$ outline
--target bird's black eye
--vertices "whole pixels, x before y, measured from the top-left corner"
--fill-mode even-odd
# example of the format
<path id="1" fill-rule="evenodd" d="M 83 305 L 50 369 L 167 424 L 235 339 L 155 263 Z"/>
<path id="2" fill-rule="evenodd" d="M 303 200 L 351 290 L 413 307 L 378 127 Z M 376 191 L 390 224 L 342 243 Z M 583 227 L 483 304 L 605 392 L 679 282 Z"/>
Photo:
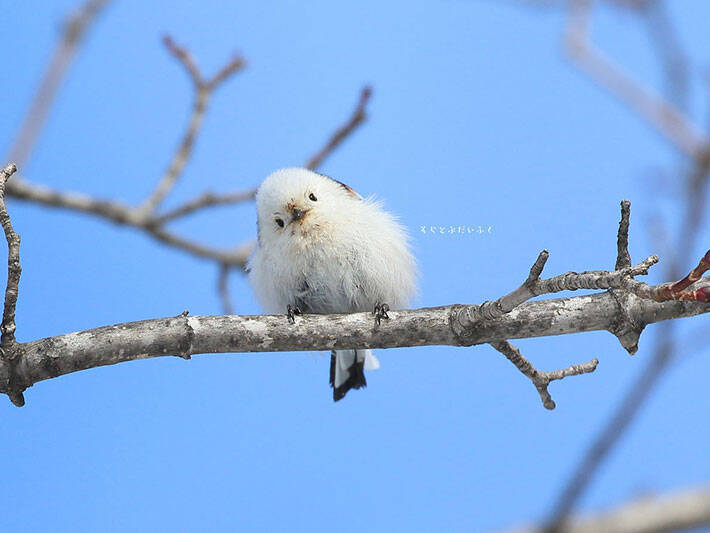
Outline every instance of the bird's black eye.
<path id="1" fill-rule="evenodd" d="M 282 228 L 284 227 L 284 221 L 280 218 L 276 218 L 275 221 L 278 226 Z"/>
<path id="2" fill-rule="evenodd" d="M 309 199 L 314 202 L 318 200 L 317 199 L 316 196 L 312 193 L 309 194 Z"/>

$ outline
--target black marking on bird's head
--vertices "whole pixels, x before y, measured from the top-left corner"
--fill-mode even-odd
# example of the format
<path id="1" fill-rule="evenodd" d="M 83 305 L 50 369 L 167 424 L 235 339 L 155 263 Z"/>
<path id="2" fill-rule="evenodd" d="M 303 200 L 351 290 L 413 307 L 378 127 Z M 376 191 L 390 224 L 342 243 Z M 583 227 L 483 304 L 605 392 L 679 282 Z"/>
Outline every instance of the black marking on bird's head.
<path id="1" fill-rule="evenodd" d="M 336 183 L 342 187 L 349 195 L 355 198 L 361 199 L 362 197 L 353 189 L 346 184 L 327 175 L 321 173 L 317 173 L 320 175 Z"/>

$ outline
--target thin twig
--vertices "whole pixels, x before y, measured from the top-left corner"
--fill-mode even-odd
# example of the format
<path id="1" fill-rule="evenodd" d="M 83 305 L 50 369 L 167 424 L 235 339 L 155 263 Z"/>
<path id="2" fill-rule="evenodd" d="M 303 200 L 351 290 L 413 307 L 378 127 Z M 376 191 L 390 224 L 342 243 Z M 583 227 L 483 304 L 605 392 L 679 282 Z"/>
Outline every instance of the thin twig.
<path id="1" fill-rule="evenodd" d="M 164 226 L 171 221 L 210 207 L 239 203 L 254 198 L 255 190 L 216 195 L 211 193 L 206 193 L 162 214 L 156 213 L 156 209 L 168 195 L 181 175 L 192 153 L 212 92 L 232 75 L 245 67 L 245 60 L 237 53 L 209 79 L 205 78 L 188 50 L 178 45 L 168 36 L 163 40 L 167 50 L 182 64 L 194 87 L 195 95 L 190 120 L 165 173 L 148 199 L 139 207 L 128 206 L 118 201 L 95 198 L 83 194 L 55 190 L 29 181 L 18 176 L 7 186 L 6 193 L 10 196 L 34 203 L 86 213 L 120 224 L 140 229 L 160 242 L 198 256 L 214 260 L 223 265 L 243 270 L 252 245 L 248 243 L 231 250 L 220 250 L 186 239 L 167 230 Z M 57 87 L 89 25 L 110 0 L 89 0 L 68 24 L 36 96 L 31 110 L 11 151 L 16 161 L 25 160 L 41 128 Z M 346 124 L 333 134 L 326 145 L 312 159 L 311 166 L 320 164 L 365 118 L 365 107 L 372 91 L 366 87 L 352 116 Z"/>
<path id="2" fill-rule="evenodd" d="M 619 225 L 617 236 L 617 258 L 615 266 L 615 270 L 620 270 L 631 266 L 631 260 L 628 248 L 628 238 L 630 214 L 630 202 L 624 199 L 621 203 L 621 219 Z"/>
<path id="3" fill-rule="evenodd" d="M 254 199 L 256 193 L 256 189 L 252 189 L 245 191 L 239 191 L 231 193 L 216 194 L 211 192 L 207 192 L 175 208 L 158 215 L 153 218 L 154 222 L 161 225 L 211 207 L 229 205 L 246 202 Z"/>
<path id="4" fill-rule="evenodd" d="M 656 301 L 682 300 L 706 302 L 710 301 L 710 292 L 705 288 L 701 288 L 697 290 L 685 290 L 699 280 L 704 272 L 710 270 L 710 249 L 700 260 L 697 266 L 688 273 L 685 277 L 678 281 L 670 283 L 665 283 L 654 287 L 642 288 L 634 293 L 640 296 L 645 297 L 649 296 Z"/>
<path id="5" fill-rule="evenodd" d="M 229 289 L 229 279 L 230 269 L 229 265 L 223 264 L 220 267 L 218 277 L 218 290 L 224 314 L 229 315 L 234 315 L 234 309 Z"/>
<path id="6" fill-rule="evenodd" d="M 22 392 L 22 387 L 17 385 L 16 367 L 17 361 L 13 349 L 17 343 L 15 337 L 16 326 L 15 313 L 19 290 L 19 284 L 21 272 L 20 257 L 20 237 L 13 229 L 10 217 L 5 204 L 5 187 L 7 182 L 17 169 L 15 163 L 9 163 L 0 173 L 0 220 L 6 239 L 8 247 L 8 266 L 7 283 L 5 292 L 2 322 L 0 329 L 2 333 L 0 343 L 0 352 L 3 362 L 8 366 L 8 380 L 7 393 L 14 405 L 23 406 L 25 402 Z"/>
<path id="7" fill-rule="evenodd" d="M 141 227 L 156 239 L 163 243 L 190 253 L 198 257 L 209 259 L 235 267 L 242 269 L 246 268 L 246 263 L 253 246 L 253 242 L 248 242 L 232 249 L 219 249 L 207 246 L 201 243 L 189 240 L 175 234 L 166 230 L 161 226 L 154 226 L 149 223 Z"/>
<path id="8" fill-rule="evenodd" d="M 200 257 L 215 260 L 219 263 L 243 270 L 252 247 L 251 243 L 244 244 L 232 250 L 221 250 L 184 238 L 165 229 L 166 223 L 210 207 L 238 203 L 252 199 L 256 189 L 218 195 L 206 193 L 162 214 L 154 212 L 175 184 L 192 152 L 209 96 L 214 89 L 231 75 L 244 67 L 245 61 L 239 56 L 235 56 L 210 79 L 204 79 L 192 57 L 186 49 L 178 46 L 168 36 L 164 41 L 168 50 L 180 61 L 192 81 L 196 91 L 196 100 L 188 127 L 166 173 L 161 179 L 152 195 L 139 207 L 132 207 L 113 200 L 98 199 L 78 193 L 59 191 L 21 179 L 16 179 L 8 185 L 7 193 L 16 198 L 44 205 L 88 213 L 115 223 L 141 229 L 160 242 Z M 360 100 L 350 120 L 333 135 L 325 147 L 316 156 L 320 162 L 337 147 L 365 118 L 365 107 L 371 93 L 370 88 L 364 88 Z"/>
<path id="9" fill-rule="evenodd" d="M 214 74 L 212 78 L 205 82 L 211 91 L 219 85 L 238 71 L 242 70 L 246 65 L 244 58 L 239 54 L 234 54 L 230 61 L 223 66 L 218 72 Z"/>
<path id="10" fill-rule="evenodd" d="M 319 168 L 323 162 L 348 136 L 352 134 L 357 127 L 364 122 L 367 117 L 366 108 L 372 94 L 372 89 L 368 86 L 364 86 L 361 90 L 358 102 L 353 112 L 345 124 L 344 124 L 333 133 L 324 146 L 307 161 L 304 166 L 311 170 L 315 170 Z"/>
<path id="11" fill-rule="evenodd" d="M 156 216 L 153 212 L 174 186 L 191 154 L 212 91 L 232 74 L 244 67 L 244 60 L 238 56 L 234 57 L 209 80 L 204 80 L 188 51 L 179 47 L 167 36 L 164 45 L 182 64 L 192 80 L 196 93 L 191 118 L 182 140 L 172 159 L 168 169 L 151 196 L 139 207 L 128 206 L 117 201 L 99 199 L 77 193 L 59 191 L 32 183 L 24 179 L 16 179 L 7 185 L 7 193 L 14 197 L 40 204 L 88 213 L 124 225 L 143 230 L 158 241 L 203 258 L 212 259 L 232 267 L 244 268 L 251 245 L 246 244 L 232 250 L 221 250 L 184 238 L 165 229 L 163 225 L 167 221 L 211 205 L 234 203 L 244 198 L 233 195 L 204 198 L 197 204 L 191 202 L 164 215 Z M 82 10 L 73 20 L 66 34 L 62 53 L 66 55 L 68 43 L 76 45 L 86 26 L 108 1 L 89 1 Z M 49 71 L 54 71 L 50 65 Z"/>
<path id="12" fill-rule="evenodd" d="M 0 220 L 8 246 L 8 271 L 1 328 L 2 332 L 0 344 L 3 348 L 10 346 L 16 342 L 15 337 L 16 324 L 15 319 L 15 312 L 18 294 L 21 271 L 19 250 L 20 246 L 20 237 L 14 230 L 5 203 L 5 186 L 7 182 L 17 169 L 15 163 L 9 163 L 0 173 Z"/>
<path id="13" fill-rule="evenodd" d="M 195 95 L 190 120 L 176 151 L 172 158 L 167 170 L 159 182 L 154 191 L 145 201 L 141 207 L 146 213 L 152 213 L 162 202 L 167 196 L 175 185 L 192 153 L 196 139 L 203 121 L 211 95 L 218 85 L 224 81 L 230 76 L 245 67 L 245 60 L 240 56 L 235 56 L 209 80 L 205 80 L 188 50 L 177 45 L 170 36 L 165 36 L 163 41 L 167 49 L 183 66 L 187 72 L 192 82 Z"/>
<path id="14" fill-rule="evenodd" d="M 643 298 L 651 298 L 651 291 L 656 288 L 633 280 L 634 276 L 648 274 L 649 268 L 657 263 L 659 258 L 653 254 L 637 265 L 614 271 L 602 271 L 570 272 L 547 279 L 539 279 L 549 254 L 547 250 L 543 250 L 535 261 L 525 282 L 517 289 L 493 302 L 488 301 L 481 305 L 481 313 L 484 318 L 496 318 L 510 312 L 524 302 L 543 294 L 550 294 L 568 290 L 623 288 L 638 294 L 643 293 Z"/>
<path id="15" fill-rule="evenodd" d="M 47 206 L 90 214 L 102 219 L 141 230 L 153 238 L 164 244 L 174 247 L 202 258 L 210 259 L 239 268 L 244 268 L 252 243 L 246 243 L 232 250 L 215 248 L 179 236 L 167 230 L 155 219 L 147 215 L 139 208 L 135 208 L 113 200 L 97 199 L 83 194 L 59 191 L 23 180 L 17 180 L 12 196 L 19 199 Z"/>
<path id="16" fill-rule="evenodd" d="M 596 358 L 586 363 L 571 366 L 567 368 L 549 372 L 539 371 L 524 357 L 518 349 L 507 341 L 493 342 L 489 344 L 500 352 L 504 354 L 509 361 L 515 365 L 518 370 L 531 380 L 538 392 L 544 407 L 549 410 L 555 409 L 556 405 L 548 391 L 548 387 L 551 381 L 556 380 L 560 380 L 569 376 L 584 374 L 592 372 L 596 369 L 599 361 Z"/>
<path id="17" fill-rule="evenodd" d="M 190 159 L 195 142 L 204 118 L 210 95 L 208 91 L 204 89 L 199 89 L 196 93 L 191 116 L 187 128 L 181 141 L 171 161 L 167 170 L 159 182 L 152 194 L 144 201 L 142 208 L 148 213 L 152 213 L 162 202 L 172 190 L 183 171 L 188 160 Z"/>
<path id="18" fill-rule="evenodd" d="M 182 64 L 189 76 L 194 86 L 197 87 L 204 84 L 204 80 L 200 71 L 190 52 L 185 48 L 178 45 L 169 34 L 163 37 L 163 43 L 169 53 L 175 57 Z"/>
<path id="19" fill-rule="evenodd" d="M 32 101 L 30 109 L 25 118 L 18 134 L 8 154 L 6 160 L 14 161 L 17 166 L 24 168 L 49 113 L 58 89 L 88 30 L 95 21 L 102 10 L 109 4 L 111 0 L 88 0 L 69 19 L 64 25 L 61 35 L 54 52 Z"/>

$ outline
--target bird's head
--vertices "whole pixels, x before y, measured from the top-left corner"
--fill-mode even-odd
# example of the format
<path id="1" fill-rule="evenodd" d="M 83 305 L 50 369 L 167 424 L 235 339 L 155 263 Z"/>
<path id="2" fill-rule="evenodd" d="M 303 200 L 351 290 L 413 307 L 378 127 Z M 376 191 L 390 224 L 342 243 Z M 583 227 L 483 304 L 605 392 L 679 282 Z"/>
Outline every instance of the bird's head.
<path id="1" fill-rule="evenodd" d="M 285 238 L 315 235 L 320 231 L 327 230 L 331 222 L 338 220 L 345 203 L 360 199 L 359 195 L 347 186 L 335 180 L 304 168 L 287 168 L 276 171 L 267 177 L 259 188 L 256 198 L 259 242 L 271 242 Z"/>

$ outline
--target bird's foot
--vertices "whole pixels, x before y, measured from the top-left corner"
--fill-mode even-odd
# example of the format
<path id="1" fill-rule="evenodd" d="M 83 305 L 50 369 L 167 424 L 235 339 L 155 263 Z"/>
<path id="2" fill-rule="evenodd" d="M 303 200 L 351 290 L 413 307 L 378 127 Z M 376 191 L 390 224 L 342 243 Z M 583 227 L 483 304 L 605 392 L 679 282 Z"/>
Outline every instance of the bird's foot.
<path id="1" fill-rule="evenodd" d="M 373 313 L 375 317 L 375 321 L 377 326 L 381 325 L 380 324 L 382 319 L 388 319 L 390 318 L 387 313 L 390 309 L 389 305 L 385 303 L 377 303 L 374 308 Z"/>
<path id="2" fill-rule="evenodd" d="M 287 318 L 289 323 L 294 324 L 295 322 L 295 316 L 298 315 L 302 315 L 302 311 L 296 306 L 287 305 L 287 314 L 286 312 Z"/>

